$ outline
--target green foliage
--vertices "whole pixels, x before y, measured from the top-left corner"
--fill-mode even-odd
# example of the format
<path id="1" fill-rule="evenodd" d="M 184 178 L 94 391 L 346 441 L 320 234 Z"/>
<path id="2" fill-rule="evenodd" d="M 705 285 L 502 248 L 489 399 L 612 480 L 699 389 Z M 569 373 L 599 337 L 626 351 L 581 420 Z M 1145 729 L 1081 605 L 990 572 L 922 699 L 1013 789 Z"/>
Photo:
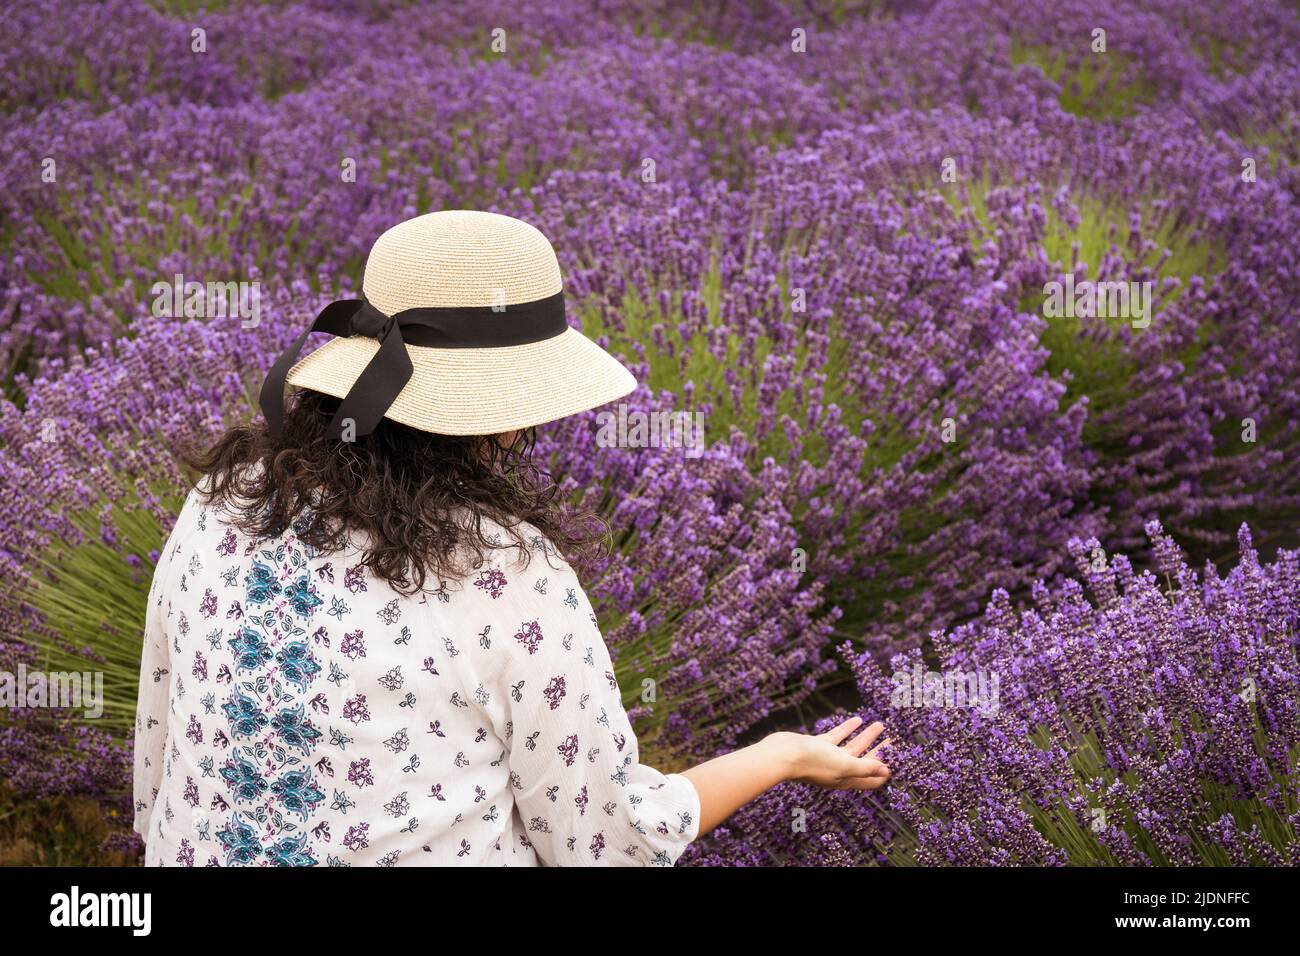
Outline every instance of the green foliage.
<path id="1" fill-rule="evenodd" d="M 123 739 L 130 735 L 135 713 L 143 626 L 153 565 L 151 555 L 164 546 L 166 534 L 153 515 L 141 505 L 134 489 L 124 489 L 125 500 L 112 508 L 112 524 L 119 539 L 115 548 L 101 541 L 99 512 L 91 508 L 70 516 L 85 538 L 79 542 L 56 542 L 32 570 L 31 603 L 44 617 L 45 629 L 28 637 L 38 653 L 41 668 L 48 671 L 102 671 L 104 675 L 104 713 L 93 725 Z M 179 513 L 184 497 L 175 495 L 162 497 L 174 513 Z M 128 563 L 127 556 L 134 556 L 138 564 Z"/>
<path id="2" fill-rule="evenodd" d="M 1090 804 L 1099 822 L 1121 824 L 1135 847 L 1159 867 L 1174 864 L 1151 834 L 1134 820 L 1122 794 L 1141 783 L 1135 773 L 1116 774 L 1103 757 L 1094 732 L 1066 741 L 1054 740 L 1046 728 L 1039 727 L 1030 737 L 1041 749 L 1064 745 L 1070 754 L 1070 764 L 1079 777 L 1080 791 L 1090 793 Z M 1296 835 L 1288 818 L 1297 812 L 1297 780 L 1283 768 L 1274 768 L 1278 799 L 1270 805 L 1256 797 L 1241 799 L 1230 785 L 1205 778 L 1200 781 L 1203 800 L 1192 801 L 1198 812 L 1193 829 L 1198 833 L 1209 833 L 1220 818 L 1230 815 L 1242 833 L 1257 825 L 1265 842 L 1281 854 Z M 1084 827 L 1062 801 L 1046 809 L 1026 799 L 1023 808 L 1046 839 L 1066 851 L 1072 866 L 1114 866 L 1120 863 L 1098 839 L 1091 827 Z M 1232 866 L 1236 864 L 1219 845 L 1197 837 L 1195 849 L 1203 866 Z M 1096 794 L 1118 792 L 1123 821 L 1106 812 Z M 1262 725 L 1256 733 L 1256 751 L 1266 760 L 1269 750 Z M 1270 861 L 1255 856 L 1252 865 L 1267 865 Z M 1295 766 L 1299 751 L 1290 754 L 1290 766 Z"/>
<path id="3" fill-rule="evenodd" d="M 1058 102 L 1065 112 L 1096 119 L 1118 119 L 1133 115 L 1139 106 L 1152 102 L 1157 94 L 1155 87 L 1141 76 L 1138 66 L 1141 62 L 1131 55 L 1113 50 L 1103 53 L 1092 53 L 1089 47 L 1069 58 L 1064 51 L 1048 45 L 1037 45 L 1013 41 L 1011 59 L 1013 66 L 1028 63 L 1038 67 L 1050 79 L 1060 87 Z M 1129 73 L 1139 74 L 1133 79 L 1127 79 Z"/>

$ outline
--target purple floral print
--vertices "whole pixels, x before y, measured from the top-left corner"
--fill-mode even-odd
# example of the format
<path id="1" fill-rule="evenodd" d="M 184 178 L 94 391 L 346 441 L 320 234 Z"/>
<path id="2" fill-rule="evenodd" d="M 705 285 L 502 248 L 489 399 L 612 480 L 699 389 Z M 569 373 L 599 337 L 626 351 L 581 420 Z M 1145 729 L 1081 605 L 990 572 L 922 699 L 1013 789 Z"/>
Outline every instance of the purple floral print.
<path id="1" fill-rule="evenodd" d="M 530 655 L 535 654 L 543 638 L 539 621 L 535 620 L 521 624 L 519 630 L 514 634 L 515 639 L 524 645 Z"/>
<path id="2" fill-rule="evenodd" d="M 484 590 L 494 599 L 499 598 L 508 582 L 504 574 L 498 569 L 492 568 L 481 571 L 474 585 Z"/>

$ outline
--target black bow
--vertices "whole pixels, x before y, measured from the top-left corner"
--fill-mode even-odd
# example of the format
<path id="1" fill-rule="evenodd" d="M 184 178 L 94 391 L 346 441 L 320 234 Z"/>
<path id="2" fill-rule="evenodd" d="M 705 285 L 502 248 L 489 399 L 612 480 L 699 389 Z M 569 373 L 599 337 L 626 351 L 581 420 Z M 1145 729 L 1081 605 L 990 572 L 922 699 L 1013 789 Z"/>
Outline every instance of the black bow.
<path id="1" fill-rule="evenodd" d="M 372 433 L 414 373 L 406 344 L 437 348 L 491 348 L 535 343 L 563 333 L 567 328 L 562 291 L 547 298 L 508 306 L 423 308 L 408 309 L 388 317 L 363 298 L 336 301 L 326 306 L 312 323 L 285 352 L 280 355 L 268 373 L 258 400 L 272 434 L 278 439 L 283 433 L 283 392 L 288 374 L 311 332 L 323 332 L 340 337 L 361 335 L 379 340 L 379 348 L 342 401 L 329 426 L 331 437 L 342 438 L 344 420 L 353 421 L 355 437 Z"/>

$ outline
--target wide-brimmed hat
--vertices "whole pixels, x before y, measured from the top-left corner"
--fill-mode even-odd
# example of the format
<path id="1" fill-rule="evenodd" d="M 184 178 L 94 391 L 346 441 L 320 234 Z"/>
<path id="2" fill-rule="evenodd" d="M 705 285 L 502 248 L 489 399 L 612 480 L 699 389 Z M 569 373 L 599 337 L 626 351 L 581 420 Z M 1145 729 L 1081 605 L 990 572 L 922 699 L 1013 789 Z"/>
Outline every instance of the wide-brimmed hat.
<path id="1" fill-rule="evenodd" d="M 332 428 L 339 437 L 367 434 L 385 417 L 420 430 L 449 435 L 489 435 L 539 425 L 625 397 L 637 384 L 632 374 L 617 360 L 566 322 L 560 267 L 550 243 L 536 227 L 504 215 L 455 209 L 423 215 L 392 226 L 375 241 L 366 263 L 361 298 L 332 302 L 273 366 L 262 389 L 261 402 L 268 424 L 277 435 L 282 427 L 284 384 L 301 387 L 343 399 Z M 327 332 L 337 337 L 294 365 L 309 332 Z"/>

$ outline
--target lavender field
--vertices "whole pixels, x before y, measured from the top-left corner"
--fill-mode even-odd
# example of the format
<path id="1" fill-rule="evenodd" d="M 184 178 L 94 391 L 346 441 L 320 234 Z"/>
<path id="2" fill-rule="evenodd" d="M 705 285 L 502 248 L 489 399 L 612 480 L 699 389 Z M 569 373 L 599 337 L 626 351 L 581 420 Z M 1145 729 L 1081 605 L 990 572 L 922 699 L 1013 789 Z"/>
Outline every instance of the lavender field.
<path id="1" fill-rule="evenodd" d="M 551 238 L 565 271 L 569 321 L 619 355 L 640 381 L 631 410 L 701 412 L 706 450 L 601 446 L 594 412 L 542 428 L 538 448 L 567 493 L 608 518 L 614 548 L 579 571 L 598 611 L 647 763 L 677 769 L 778 727 L 812 729 L 848 712 L 886 723 L 892 784 L 872 794 L 781 786 L 687 852 L 689 865 L 1296 865 L 1300 859 L 1300 20 L 1293 4 L 1212 0 L 670 3 L 324 0 L 294 3 L 19 0 L 0 16 L 0 573 L 0 668 L 102 672 L 103 715 L 44 707 L 0 708 L 0 863 L 134 863 L 129 771 L 141 629 L 152 568 L 189 485 L 176 456 L 254 413 L 262 373 L 322 305 L 358 287 L 367 249 L 389 224 L 434 209 L 481 208 L 527 219 Z M 155 288 L 187 280 L 257 285 L 257 320 L 232 316 L 207 295 L 160 318 Z M 968 706 L 944 705 L 941 683 L 955 677 L 990 692 Z"/>

